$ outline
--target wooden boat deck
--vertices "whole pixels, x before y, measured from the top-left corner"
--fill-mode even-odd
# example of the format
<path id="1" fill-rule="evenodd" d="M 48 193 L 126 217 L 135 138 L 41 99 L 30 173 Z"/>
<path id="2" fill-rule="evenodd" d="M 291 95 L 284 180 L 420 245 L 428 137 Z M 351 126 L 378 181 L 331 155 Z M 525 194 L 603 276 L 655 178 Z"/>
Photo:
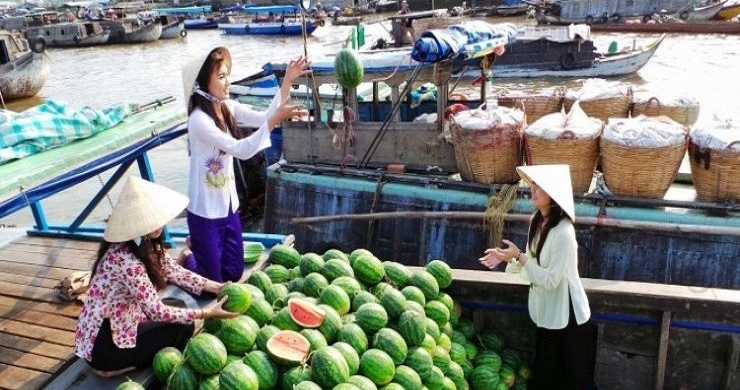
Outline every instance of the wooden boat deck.
<path id="1" fill-rule="evenodd" d="M 0 389 L 21 389 L 26 390 L 41 389 L 56 373 L 60 372 L 76 359 L 73 347 L 76 322 L 82 306 L 76 303 L 64 302 L 56 297 L 53 288 L 58 281 L 75 271 L 89 269 L 94 259 L 98 244 L 93 242 L 31 237 L 19 229 L 8 229 L 2 228 L 0 235 Z"/>

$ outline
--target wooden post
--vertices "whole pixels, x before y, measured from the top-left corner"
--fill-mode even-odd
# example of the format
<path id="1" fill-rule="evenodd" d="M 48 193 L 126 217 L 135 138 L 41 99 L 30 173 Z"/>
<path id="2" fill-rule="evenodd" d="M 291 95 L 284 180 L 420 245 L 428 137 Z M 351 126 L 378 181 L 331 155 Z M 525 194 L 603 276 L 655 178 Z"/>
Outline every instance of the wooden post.
<path id="1" fill-rule="evenodd" d="M 358 120 L 359 114 L 358 109 L 357 92 L 357 88 L 352 88 L 348 90 L 346 105 L 355 113 L 355 117 L 353 121 L 355 124 Z"/>
<path id="2" fill-rule="evenodd" d="M 394 103 L 400 100 L 399 92 L 399 86 L 397 85 L 392 85 L 391 88 L 391 102 Z M 400 110 L 397 110 L 395 114 L 391 120 L 393 122 L 400 122 Z"/>
<path id="3" fill-rule="evenodd" d="M 671 311 L 664 311 L 662 315 L 660 331 L 659 345 L 657 361 L 655 388 L 657 390 L 662 390 L 664 386 L 666 367 L 669 337 L 671 318 Z"/>

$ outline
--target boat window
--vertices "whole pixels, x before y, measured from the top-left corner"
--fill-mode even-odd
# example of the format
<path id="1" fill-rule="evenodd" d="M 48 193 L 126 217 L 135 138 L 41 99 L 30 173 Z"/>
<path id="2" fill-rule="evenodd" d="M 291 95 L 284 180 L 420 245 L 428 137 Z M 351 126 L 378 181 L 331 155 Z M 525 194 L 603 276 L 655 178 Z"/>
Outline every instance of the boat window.
<path id="1" fill-rule="evenodd" d="M 7 48 L 6 43 L 4 40 L 0 40 L 0 64 L 5 64 L 9 62 L 10 60 L 9 54 Z"/>

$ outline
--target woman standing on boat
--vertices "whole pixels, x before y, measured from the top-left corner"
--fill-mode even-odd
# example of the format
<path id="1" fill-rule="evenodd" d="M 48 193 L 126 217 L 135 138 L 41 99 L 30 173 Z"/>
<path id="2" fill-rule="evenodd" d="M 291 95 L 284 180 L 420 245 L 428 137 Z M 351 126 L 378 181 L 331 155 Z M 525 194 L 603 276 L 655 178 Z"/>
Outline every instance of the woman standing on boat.
<path id="1" fill-rule="evenodd" d="M 534 372 L 534 389 L 595 390 L 594 376 L 596 327 L 591 323 L 589 303 L 578 273 L 577 243 L 574 226 L 575 214 L 570 171 L 568 165 L 537 165 L 517 167 L 517 172 L 531 187 L 531 202 L 536 210 L 531 220 L 528 235 L 526 252 L 521 251 L 512 241 L 502 240 L 506 246 L 487 249 L 480 261 L 492 270 L 503 261 L 507 262 L 506 272 L 519 273 L 524 280 L 530 282 L 528 306 L 530 316 L 537 327 Z"/>
<path id="2" fill-rule="evenodd" d="M 184 252 L 184 267 L 215 281 L 239 281 L 244 270 L 242 233 L 235 179 L 233 158 L 248 159 L 271 145 L 269 133 L 283 121 L 301 116 L 306 112 L 302 107 L 288 105 L 290 88 L 296 79 L 309 73 L 306 59 L 300 58 L 289 63 L 279 92 L 273 99 L 265 112 L 255 111 L 248 106 L 229 99 L 229 77 L 232 66 L 231 53 L 224 47 L 217 47 L 202 57 L 191 61 L 183 68 L 183 80 L 188 108 L 188 134 L 190 158 L 189 189 L 190 202 L 187 209 L 187 220 L 190 233 L 189 244 L 192 253 Z M 239 139 L 237 135 L 237 123 L 259 129 L 247 137 Z"/>
<path id="3" fill-rule="evenodd" d="M 195 294 L 203 292 L 217 293 L 224 285 L 202 277 L 179 266 L 169 255 L 162 240 L 162 227 L 179 214 L 189 202 L 187 197 L 164 187 L 132 176 L 127 182 L 107 223 L 104 235 L 92 272 L 91 281 L 75 333 L 75 353 L 92 367 L 98 375 L 109 377 L 121 374 L 138 367 L 149 367 L 157 351 L 168 346 L 183 348 L 194 331 L 193 320 L 211 317 L 232 317 L 238 314 L 222 310 L 224 299 L 205 309 L 186 309 L 183 301 L 175 299 L 161 300 L 157 292 L 171 282 Z"/>

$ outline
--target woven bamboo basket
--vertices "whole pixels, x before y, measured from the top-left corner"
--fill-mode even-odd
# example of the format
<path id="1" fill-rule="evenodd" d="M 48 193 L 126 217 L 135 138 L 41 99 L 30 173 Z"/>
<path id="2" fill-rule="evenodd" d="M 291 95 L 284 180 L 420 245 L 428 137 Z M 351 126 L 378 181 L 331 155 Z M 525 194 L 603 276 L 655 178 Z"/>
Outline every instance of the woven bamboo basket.
<path id="1" fill-rule="evenodd" d="M 739 142 L 735 141 L 723 150 L 714 150 L 699 146 L 690 141 L 688 148 L 692 179 L 699 200 L 711 202 L 735 202 L 740 201 L 740 151 L 731 148 Z"/>
<path id="2" fill-rule="evenodd" d="M 609 141 L 602 137 L 600 141 L 601 157 L 601 167 L 607 187 L 612 193 L 616 195 L 662 199 L 675 178 L 686 150 L 686 142 L 666 147 L 648 148 L 639 148 L 626 146 Z"/>
<path id="3" fill-rule="evenodd" d="M 566 131 L 559 139 L 547 139 L 530 135 L 524 135 L 524 141 L 527 165 L 566 164 L 570 166 L 572 185 L 575 193 L 585 193 L 589 190 L 599 155 L 599 137 L 585 138 L 578 139 L 574 137 L 573 132 Z"/>
<path id="4" fill-rule="evenodd" d="M 453 121 L 450 127 L 458 168 L 463 180 L 487 184 L 499 184 L 512 183 L 518 181 L 518 176 L 515 168 L 521 164 L 521 136 L 523 121 L 516 126 L 499 126 L 493 129 L 477 130 L 464 129 Z"/>
<path id="5" fill-rule="evenodd" d="M 562 88 L 557 88 L 553 94 L 549 94 L 515 95 L 509 95 L 504 94 L 497 96 L 498 105 L 513 108 L 522 109 L 526 115 L 527 123 L 532 124 L 538 119 L 545 115 L 561 111 L 563 104 L 563 98 L 564 92 Z"/>
<path id="6" fill-rule="evenodd" d="M 649 116 L 658 116 L 663 115 L 668 117 L 679 123 L 690 127 L 695 123 L 698 117 L 700 109 L 699 104 L 687 106 L 671 105 L 662 104 L 659 99 L 655 97 L 651 97 L 650 99 L 644 102 L 634 102 L 632 108 L 632 116 L 644 115 Z"/>
<path id="7" fill-rule="evenodd" d="M 630 87 L 626 95 L 618 95 L 606 98 L 583 101 L 579 100 L 579 105 L 588 116 L 600 119 L 606 123 L 609 118 L 625 118 L 629 117 L 630 110 L 630 106 L 632 102 L 632 91 Z M 563 100 L 563 106 L 568 113 L 576 100 L 566 96 Z"/>

